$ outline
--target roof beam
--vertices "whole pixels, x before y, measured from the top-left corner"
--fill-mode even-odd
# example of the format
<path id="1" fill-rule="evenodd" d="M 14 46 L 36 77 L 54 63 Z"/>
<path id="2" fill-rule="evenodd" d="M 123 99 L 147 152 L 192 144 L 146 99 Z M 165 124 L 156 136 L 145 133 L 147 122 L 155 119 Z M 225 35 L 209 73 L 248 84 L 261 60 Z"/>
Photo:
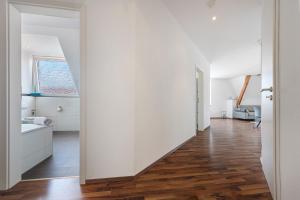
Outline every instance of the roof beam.
<path id="1" fill-rule="evenodd" d="M 239 107 L 240 106 L 243 99 L 245 93 L 250 81 L 251 77 L 251 75 L 247 75 L 244 80 L 244 82 L 239 96 L 236 103 L 236 107 Z"/>

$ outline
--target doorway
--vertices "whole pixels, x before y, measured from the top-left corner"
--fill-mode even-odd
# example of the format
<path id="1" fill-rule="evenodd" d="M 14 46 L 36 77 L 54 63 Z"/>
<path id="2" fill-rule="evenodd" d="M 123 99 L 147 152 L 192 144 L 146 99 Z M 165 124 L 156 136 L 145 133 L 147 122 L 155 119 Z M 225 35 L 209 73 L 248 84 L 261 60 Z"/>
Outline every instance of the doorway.
<path id="1" fill-rule="evenodd" d="M 197 67 L 196 68 L 196 128 L 197 132 L 199 131 L 203 131 L 204 129 L 204 91 L 204 86 L 203 88 L 204 82 L 204 76 L 202 71 Z"/>
<path id="2" fill-rule="evenodd" d="M 78 11 L 14 4 L 9 4 L 9 87 L 9 99 L 10 103 L 8 112 L 9 118 L 9 176 L 8 185 L 11 187 L 22 180 L 38 179 L 80 176 L 80 117 L 81 113 L 80 90 L 80 68 L 81 62 L 80 39 L 80 12 Z"/>

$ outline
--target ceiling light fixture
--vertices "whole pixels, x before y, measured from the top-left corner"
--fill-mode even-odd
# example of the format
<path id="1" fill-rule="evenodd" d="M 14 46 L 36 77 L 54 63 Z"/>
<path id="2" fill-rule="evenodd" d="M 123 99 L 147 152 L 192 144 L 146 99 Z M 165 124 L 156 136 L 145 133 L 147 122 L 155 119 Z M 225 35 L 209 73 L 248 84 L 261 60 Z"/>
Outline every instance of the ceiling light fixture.
<path id="1" fill-rule="evenodd" d="M 206 3 L 209 8 L 213 8 L 215 6 L 216 2 L 216 0 L 208 0 L 207 3 Z"/>
<path id="2" fill-rule="evenodd" d="M 214 15 L 212 18 L 212 21 L 216 21 L 217 19 L 216 15 L 215 17 Z"/>

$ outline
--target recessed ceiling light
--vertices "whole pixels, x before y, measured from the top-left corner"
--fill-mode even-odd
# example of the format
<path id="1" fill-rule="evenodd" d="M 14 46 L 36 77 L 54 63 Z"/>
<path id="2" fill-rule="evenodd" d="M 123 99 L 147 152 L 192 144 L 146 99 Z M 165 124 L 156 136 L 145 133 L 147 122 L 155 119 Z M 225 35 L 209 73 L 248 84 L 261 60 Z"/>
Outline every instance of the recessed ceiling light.
<path id="1" fill-rule="evenodd" d="M 212 21 L 216 21 L 217 19 L 216 15 L 215 17 L 214 15 L 212 18 Z"/>

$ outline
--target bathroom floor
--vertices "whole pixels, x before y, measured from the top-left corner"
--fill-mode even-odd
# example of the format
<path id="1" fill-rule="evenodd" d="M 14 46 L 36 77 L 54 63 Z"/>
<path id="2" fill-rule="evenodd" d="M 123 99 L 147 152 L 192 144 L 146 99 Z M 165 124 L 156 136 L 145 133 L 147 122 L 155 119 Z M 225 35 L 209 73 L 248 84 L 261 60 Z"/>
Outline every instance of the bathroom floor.
<path id="1" fill-rule="evenodd" d="M 79 176 L 79 132 L 75 131 L 68 132 L 53 132 L 53 155 L 44 161 L 23 174 L 21 179 L 24 180 L 50 178 L 62 177 Z"/>

